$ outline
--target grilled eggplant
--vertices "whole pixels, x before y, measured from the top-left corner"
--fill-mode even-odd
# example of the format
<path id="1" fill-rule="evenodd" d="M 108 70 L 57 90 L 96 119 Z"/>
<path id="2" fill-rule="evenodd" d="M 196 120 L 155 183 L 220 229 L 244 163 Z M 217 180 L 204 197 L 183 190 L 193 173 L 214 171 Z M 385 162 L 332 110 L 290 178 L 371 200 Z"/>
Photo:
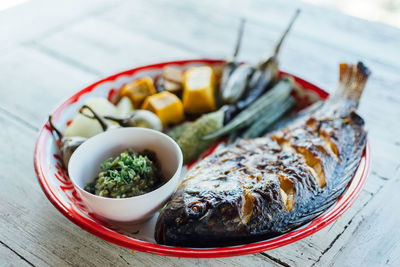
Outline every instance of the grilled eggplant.
<path id="1" fill-rule="evenodd" d="M 196 247 L 227 246 L 257 241 L 285 233 L 310 221 L 328 209 L 344 192 L 352 178 L 359 163 L 366 144 L 366 133 L 363 127 L 364 121 L 355 111 L 370 71 L 361 63 L 354 65 L 340 64 L 340 89 L 322 104 L 316 104 L 316 108 L 311 108 L 308 113 L 301 115 L 284 128 L 257 139 L 243 139 L 225 147 L 221 147 L 190 170 L 167 206 L 159 215 L 155 231 L 155 238 L 158 243 L 175 246 Z"/>
<path id="2" fill-rule="evenodd" d="M 285 31 L 282 35 L 275 47 L 273 55 L 263 60 L 255 67 L 250 69 L 249 66 L 244 65 L 235 69 L 230 77 L 231 81 L 227 82 L 227 85 L 234 87 L 222 87 L 224 91 L 228 91 L 227 94 L 230 95 L 233 91 L 237 91 L 240 96 L 237 102 L 229 104 L 224 116 L 224 124 L 226 124 L 236 116 L 241 111 L 252 104 L 255 101 L 266 91 L 272 87 L 278 80 L 278 63 L 279 52 L 282 44 L 300 13 L 299 8 L 295 13 Z M 242 93 L 240 87 L 244 86 L 247 85 Z M 248 71 L 242 71 L 246 69 Z M 228 98 L 224 99 L 228 101 Z"/>

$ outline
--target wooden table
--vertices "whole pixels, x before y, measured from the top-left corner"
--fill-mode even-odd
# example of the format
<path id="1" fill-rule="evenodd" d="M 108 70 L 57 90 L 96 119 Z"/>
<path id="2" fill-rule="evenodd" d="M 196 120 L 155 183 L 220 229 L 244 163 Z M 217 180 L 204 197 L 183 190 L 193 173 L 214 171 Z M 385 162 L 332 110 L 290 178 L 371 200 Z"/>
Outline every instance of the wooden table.
<path id="1" fill-rule="evenodd" d="M 400 215 L 398 206 L 400 202 L 400 30 L 378 23 L 352 18 L 334 11 L 288 0 L 214 1 L 210 0 L 170 1 L 140 0 L 136 1 L 76 0 L 63 1 L 35 0 L 0 12 L 0 123 L 1 127 L 0 160 L 1 176 L 0 197 L 0 265 L 36 265 L 40 266 L 87 265 L 152 265 L 175 266 L 207 265 L 288 266 L 349 266 L 400 265 Z M 281 69 L 290 72 L 331 91 L 337 86 L 339 62 L 363 60 L 373 71 L 362 99 L 359 111 L 366 121 L 372 148 L 373 163 L 372 171 L 364 191 L 354 205 L 336 221 L 318 233 L 288 246 L 258 254 L 223 259 L 193 259 L 171 258 L 131 251 L 104 241 L 82 230 L 62 216 L 47 200 L 37 181 L 33 167 L 33 152 L 37 131 L 55 105 L 73 93 L 103 77 L 143 64 L 172 59 L 208 57 L 227 57 L 232 51 L 239 19 L 244 16 L 248 19 L 241 55 L 242 59 L 254 62 L 271 49 L 296 7 L 301 7 L 303 11 L 283 48 L 281 56 Z"/>

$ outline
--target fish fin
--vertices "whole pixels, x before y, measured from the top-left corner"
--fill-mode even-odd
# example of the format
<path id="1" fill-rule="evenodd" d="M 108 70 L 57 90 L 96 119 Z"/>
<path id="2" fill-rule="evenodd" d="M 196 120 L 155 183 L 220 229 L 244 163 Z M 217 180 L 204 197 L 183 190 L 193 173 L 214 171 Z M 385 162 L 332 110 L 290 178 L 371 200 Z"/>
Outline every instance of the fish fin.
<path id="1" fill-rule="evenodd" d="M 369 76 L 371 73 L 369 69 L 361 62 L 356 63 L 358 64 L 352 64 L 340 63 L 340 70 L 339 95 L 353 100 L 358 107 L 359 100 L 364 88 Z"/>
<path id="2" fill-rule="evenodd" d="M 360 129 L 354 137 L 355 139 L 352 150 L 350 154 L 351 156 L 342 163 L 343 168 L 337 171 L 334 176 L 340 178 L 333 180 L 334 183 L 329 184 L 329 189 L 322 193 L 314 196 L 309 202 L 305 204 L 306 209 L 301 213 L 294 214 L 290 219 L 290 223 L 291 227 L 298 227 L 307 223 L 319 216 L 327 210 L 333 205 L 334 205 L 347 189 L 354 176 L 356 170 L 359 165 L 361 157 L 364 152 L 366 144 L 366 133 L 363 128 L 364 122 L 353 110 L 349 116 L 352 127 Z"/>

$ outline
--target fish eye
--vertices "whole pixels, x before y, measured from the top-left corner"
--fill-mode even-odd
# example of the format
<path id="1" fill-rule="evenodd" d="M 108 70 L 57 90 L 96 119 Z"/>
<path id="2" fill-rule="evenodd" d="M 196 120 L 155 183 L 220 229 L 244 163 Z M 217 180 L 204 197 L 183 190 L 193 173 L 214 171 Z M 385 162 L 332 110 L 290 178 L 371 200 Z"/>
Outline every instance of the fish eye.
<path id="1" fill-rule="evenodd" d="M 188 205 L 187 212 L 190 215 L 194 215 L 198 216 L 202 214 L 204 212 L 205 208 L 205 204 L 199 201 L 194 201 Z"/>

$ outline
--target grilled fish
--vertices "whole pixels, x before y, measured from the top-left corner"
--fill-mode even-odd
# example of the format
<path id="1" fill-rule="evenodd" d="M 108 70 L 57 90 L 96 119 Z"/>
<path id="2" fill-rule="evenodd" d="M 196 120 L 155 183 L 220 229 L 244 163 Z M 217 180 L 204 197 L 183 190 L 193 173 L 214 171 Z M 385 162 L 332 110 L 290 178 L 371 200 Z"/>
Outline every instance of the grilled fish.
<path id="1" fill-rule="evenodd" d="M 235 245 L 257 241 L 285 233 L 310 221 L 326 211 L 344 192 L 352 178 L 359 163 L 366 144 L 366 136 L 363 119 L 355 112 L 362 92 L 370 72 L 361 62 L 355 65 L 341 64 L 339 90 L 324 102 L 317 103 L 301 114 L 287 126 L 264 137 L 240 140 L 233 144 L 218 149 L 212 154 L 201 161 L 190 170 L 169 203 L 159 216 L 155 231 L 155 238 L 158 243 L 175 246 L 196 247 L 211 247 Z"/>

